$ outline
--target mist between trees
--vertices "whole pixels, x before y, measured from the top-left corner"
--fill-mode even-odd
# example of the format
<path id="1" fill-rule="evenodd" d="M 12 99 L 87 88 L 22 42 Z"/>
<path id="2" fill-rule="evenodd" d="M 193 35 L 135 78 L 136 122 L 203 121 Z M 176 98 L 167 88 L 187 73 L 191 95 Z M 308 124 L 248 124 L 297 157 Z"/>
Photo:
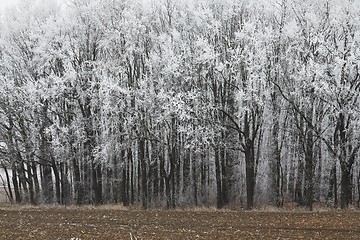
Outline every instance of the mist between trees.
<path id="1" fill-rule="evenodd" d="M 283 206 L 287 201 L 312 209 L 315 201 L 332 207 L 348 208 L 350 204 L 358 205 L 359 201 L 360 93 L 359 65 L 360 61 L 360 1 L 296 0 L 253 1 L 249 0 L 209 0 L 185 1 L 165 0 L 143 1 L 131 0 L 97 1 L 83 0 L 75 2 L 27 0 L 5 11 L 2 20 L 0 35 L 0 162 L 5 172 L 3 180 L 8 197 L 12 202 L 38 204 L 88 204 L 121 203 L 125 205 L 140 205 L 144 208 L 161 207 L 214 206 L 218 207 L 237 206 L 249 209 L 264 205 Z"/>

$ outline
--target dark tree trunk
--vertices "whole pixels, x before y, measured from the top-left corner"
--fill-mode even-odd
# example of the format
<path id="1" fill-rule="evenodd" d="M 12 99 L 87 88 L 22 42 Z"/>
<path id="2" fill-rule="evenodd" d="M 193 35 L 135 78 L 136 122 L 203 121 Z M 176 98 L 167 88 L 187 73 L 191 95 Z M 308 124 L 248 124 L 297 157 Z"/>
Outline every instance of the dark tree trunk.
<path id="1" fill-rule="evenodd" d="M 74 182 L 74 186 L 76 197 L 76 202 L 79 206 L 80 205 L 85 203 L 85 191 L 83 182 L 81 182 L 80 169 L 78 162 L 74 156 L 73 159 L 73 168 Z"/>
<path id="2" fill-rule="evenodd" d="M 223 207 L 222 190 L 222 179 L 221 172 L 220 159 L 220 155 L 219 148 L 217 145 L 215 148 L 215 169 L 217 194 L 217 208 L 219 208 L 219 209 Z"/>
<path id="3" fill-rule="evenodd" d="M 145 155 L 145 139 L 141 138 L 139 141 L 139 157 L 140 171 L 141 177 L 140 175 L 141 185 L 141 202 L 143 210 L 148 208 L 148 204 L 147 199 L 148 199 L 147 192 L 147 169 Z"/>
<path id="4" fill-rule="evenodd" d="M 190 150 L 185 150 L 185 152 L 183 162 L 182 174 L 183 184 L 183 188 L 182 195 L 187 199 L 190 201 L 190 197 L 189 190 L 191 182 L 191 174 L 190 176 L 191 168 L 190 164 L 191 158 L 190 154 L 191 156 Z M 187 203 L 190 204 L 190 202 Z"/>
<path id="5" fill-rule="evenodd" d="M 55 181 L 55 188 L 56 198 L 56 202 L 59 204 L 61 204 L 61 192 L 60 177 L 58 167 L 55 161 L 53 156 L 50 158 L 52 158 L 51 165 L 53 169 Z"/>
<path id="6" fill-rule="evenodd" d="M 336 208 L 337 208 L 338 204 L 337 189 L 337 176 L 336 172 L 337 172 L 336 162 L 335 162 L 332 167 L 329 175 L 329 187 L 327 197 L 328 206 L 332 200 L 333 202 L 333 207 Z"/>
<path id="7" fill-rule="evenodd" d="M 314 173 L 313 162 L 313 137 L 312 130 L 308 129 L 306 138 L 305 155 L 305 203 L 306 205 L 309 209 L 311 212 L 313 209 L 313 177 Z"/>
<path id="8" fill-rule="evenodd" d="M 243 135 L 244 141 L 243 148 L 245 156 L 246 180 L 247 205 L 246 209 L 251 210 L 254 206 L 254 199 L 256 179 L 256 166 L 255 151 L 255 147 L 254 142 L 255 138 L 254 133 L 255 135 L 254 128 L 252 134 L 254 135 L 250 136 L 250 120 L 247 112 L 245 113 L 244 122 L 244 128 Z M 254 118 L 253 121 L 255 121 Z"/>
<path id="9" fill-rule="evenodd" d="M 135 188 L 134 183 L 135 176 L 134 169 L 134 163 L 132 153 L 132 149 L 130 148 L 128 148 L 128 152 L 127 156 L 128 162 L 130 165 L 130 177 L 129 175 L 130 181 L 130 201 L 132 205 L 133 205 L 135 201 L 135 197 L 134 188 Z"/>
<path id="10" fill-rule="evenodd" d="M 34 183 L 35 195 L 35 200 L 37 204 L 39 202 L 40 194 L 40 187 L 38 177 L 37 166 L 35 162 L 33 161 L 31 164 L 32 174 L 32 178 Z"/>
<path id="11" fill-rule="evenodd" d="M 51 137 L 46 131 L 50 124 L 49 121 L 48 112 L 49 104 L 48 100 L 44 100 L 43 105 L 41 111 L 41 117 L 40 140 L 40 160 L 42 175 L 41 183 L 42 187 L 43 195 L 43 199 L 44 203 L 48 204 L 53 201 L 53 182 L 51 164 L 51 152 L 50 154 L 51 145 L 50 147 Z"/>
<path id="12" fill-rule="evenodd" d="M 68 173 L 68 169 L 67 164 L 61 162 L 59 167 L 60 169 L 60 174 L 61 192 L 61 201 L 60 203 L 64 205 L 68 205 L 70 202 L 70 185 L 67 177 Z"/>
<path id="13" fill-rule="evenodd" d="M 33 205 L 36 205 L 37 203 L 35 196 L 34 185 L 32 175 L 33 175 L 31 169 L 31 165 L 29 162 L 25 165 L 27 165 L 27 169 L 26 171 L 28 176 L 26 177 L 25 175 L 25 178 L 28 184 L 29 188 L 30 203 Z"/>
<path id="14" fill-rule="evenodd" d="M 221 147 L 220 150 L 220 160 L 221 166 L 222 184 L 222 191 L 221 195 L 222 201 L 222 205 L 225 206 L 229 204 L 229 180 L 228 169 L 229 167 L 226 154 L 226 151 L 224 147 Z"/>
<path id="15" fill-rule="evenodd" d="M 304 205 L 303 193 L 303 189 L 304 171 L 304 165 L 303 160 L 300 156 L 298 160 L 297 174 L 295 190 L 295 201 L 300 205 Z"/>
<path id="16" fill-rule="evenodd" d="M 21 117 L 18 122 L 19 126 L 20 133 L 21 135 L 25 150 L 25 162 L 22 158 L 18 144 L 16 142 L 16 145 L 18 149 L 20 162 L 24 162 L 27 168 L 26 173 L 24 168 L 24 176 L 27 183 L 29 187 L 29 191 L 30 203 L 34 205 L 36 205 L 38 200 L 35 193 L 34 188 L 33 174 L 32 171 L 31 163 L 34 162 L 34 155 L 32 145 L 29 140 L 28 138 L 27 129 L 26 130 L 24 119 Z M 27 172 L 27 177 L 26 175 Z"/>
<path id="17" fill-rule="evenodd" d="M 175 155 L 175 151 L 173 146 L 170 146 L 169 149 L 169 153 L 170 171 L 168 175 L 166 172 L 164 164 L 163 167 L 161 170 L 162 176 L 165 182 L 166 205 L 167 209 L 176 207 L 175 206 L 175 197 L 174 193 L 175 189 L 174 168 L 175 164 L 174 165 L 175 158 L 174 153 Z"/>
<path id="18" fill-rule="evenodd" d="M 338 143 L 340 143 L 339 149 L 341 154 L 340 158 L 341 174 L 341 182 L 340 180 L 341 187 L 341 191 L 340 204 L 342 209 L 346 209 L 352 201 L 352 169 L 356 154 L 360 147 L 360 145 L 353 147 L 351 139 L 347 134 L 348 127 L 350 120 L 350 116 L 347 116 L 348 119 L 346 121 L 346 116 L 342 113 L 340 113 L 338 118 L 337 125 L 335 131 L 335 141 L 337 136 L 338 140 Z"/>
<path id="19" fill-rule="evenodd" d="M 195 159 L 190 160 L 192 161 L 192 172 L 193 188 L 193 197 L 195 206 L 199 205 L 198 204 L 198 177 L 196 165 L 196 160 L 198 160 L 194 157 Z"/>
<path id="20" fill-rule="evenodd" d="M 160 192 L 160 185 L 161 177 L 159 173 L 159 164 L 160 166 L 159 160 L 160 162 L 159 154 L 160 154 L 157 148 L 157 147 L 153 142 L 152 148 L 153 150 L 152 157 L 155 158 L 154 163 L 154 174 L 153 187 L 154 199 L 155 205 L 158 205 L 160 198 L 159 200 Z M 155 150 L 156 148 L 157 150 Z"/>
<path id="21" fill-rule="evenodd" d="M 175 150 L 175 146 L 172 146 L 171 149 L 170 158 L 170 172 L 168 176 L 167 177 L 167 185 L 168 203 L 168 207 L 171 208 L 175 208 L 176 205 L 175 200 L 175 193 L 176 189 L 175 180 L 175 173 L 174 175 L 175 167 L 175 160 L 176 162 L 175 156 L 176 152 Z"/>
<path id="22" fill-rule="evenodd" d="M 107 171 L 107 180 L 108 178 L 107 186 L 105 190 L 105 194 L 109 195 L 108 199 L 110 202 L 111 198 L 111 188 L 112 190 L 112 199 L 114 203 L 118 203 L 120 199 L 121 194 L 121 190 L 119 185 L 120 179 L 119 171 L 120 167 L 118 165 L 118 160 L 117 156 L 113 156 L 112 158 L 112 162 L 113 164 L 112 168 Z M 124 158 L 125 154 L 125 151 L 122 151 L 121 158 L 125 160 L 127 162 L 125 166 L 129 166 L 130 163 Z"/>
<path id="23" fill-rule="evenodd" d="M 202 202 L 202 204 L 205 204 L 205 206 L 208 202 L 208 186 L 207 182 L 208 176 L 208 164 L 209 163 L 205 162 L 205 154 L 203 153 L 201 154 L 200 171 L 200 179 L 201 185 L 200 194 Z"/>
<path id="24" fill-rule="evenodd" d="M 52 176 L 51 167 L 47 165 L 45 165 L 41 167 L 42 171 L 42 181 L 43 199 L 44 203 L 46 203 L 47 204 L 52 202 L 53 200 L 53 181 Z"/>
<path id="25" fill-rule="evenodd" d="M 360 208 L 360 170 L 358 171 L 357 182 L 357 192 L 358 196 L 357 196 L 358 198 L 357 203 L 357 207 Z"/>
<path id="26" fill-rule="evenodd" d="M 102 182 L 102 173 L 101 164 L 99 163 L 94 163 L 93 161 L 92 168 L 92 188 L 94 195 L 94 199 L 93 201 L 95 205 L 99 205 L 103 203 L 103 199 Z"/>
<path id="27" fill-rule="evenodd" d="M 341 209 L 347 209 L 349 206 L 351 199 L 351 190 L 352 192 L 351 185 L 351 171 L 350 173 L 351 166 L 345 163 L 341 164 L 341 182 L 340 180 L 341 188 L 341 195 L 340 199 Z"/>
<path id="28" fill-rule="evenodd" d="M 255 168 L 254 164 L 255 164 L 252 144 L 250 140 L 247 140 L 247 145 L 245 149 L 245 153 L 246 171 L 246 183 L 247 203 L 247 210 L 251 210 L 254 206 L 254 202 L 255 184 Z"/>
<path id="29" fill-rule="evenodd" d="M 274 199 L 275 204 L 278 208 L 283 206 L 283 188 L 282 184 L 283 180 L 281 163 L 281 159 L 279 145 L 278 136 L 279 138 L 279 123 L 277 118 L 273 118 L 272 139 L 272 156 L 271 154 L 272 159 L 270 163 L 271 178 L 271 185 L 272 189 L 275 193 L 271 195 L 275 198 Z"/>
<path id="30" fill-rule="evenodd" d="M 176 149 L 178 145 L 177 142 L 177 125 L 176 118 L 172 116 L 171 121 L 171 146 L 170 165 L 170 172 L 171 190 L 171 195 L 172 193 L 171 200 L 171 207 L 174 208 L 176 207 L 176 192 L 177 188 L 176 183 L 176 177 L 177 173 L 176 173 L 178 166 L 177 161 L 178 157 L 177 153 L 177 149 Z"/>
<path id="31" fill-rule="evenodd" d="M 21 160 L 18 168 L 17 167 L 18 173 L 20 186 L 22 186 L 23 190 L 24 196 L 23 200 L 27 202 L 31 199 L 28 198 L 30 197 L 28 185 L 27 180 L 25 173 L 25 169 L 24 164 Z M 18 153 L 18 159 L 20 159 L 20 153 Z"/>
<path id="32" fill-rule="evenodd" d="M 17 169 L 15 161 L 13 161 L 12 164 L 12 180 L 14 189 L 15 197 L 15 202 L 17 203 L 21 203 L 22 200 L 20 192 L 20 187 L 18 181 L 17 173 Z"/>
<path id="33" fill-rule="evenodd" d="M 4 166 L 2 166 L 5 172 L 6 179 L 7 183 L 7 188 L 9 200 L 12 204 L 14 201 L 12 188 L 11 190 L 11 184 L 9 174 L 7 169 L 6 166 L 2 165 Z"/>
<path id="34" fill-rule="evenodd" d="M 166 175 L 165 178 L 165 186 L 166 190 L 165 188 L 166 194 L 166 208 L 169 209 L 170 209 L 172 205 L 172 201 L 171 196 L 172 198 L 171 191 L 171 186 L 170 177 L 169 179 Z"/>
<path id="35" fill-rule="evenodd" d="M 128 165 L 127 165 L 123 167 L 122 173 L 121 190 L 122 201 L 124 206 L 128 206 L 129 204 L 128 187 Z"/>
<path id="36" fill-rule="evenodd" d="M 318 165 L 316 169 L 316 180 L 314 184 L 316 184 L 316 187 L 314 187 L 314 195 L 315 193 L 314 200 L 315 200 L 320 203 L 323 192 L 322 179 L 323 164 L 322 155 L 321 141 L 317 146 L 317 165 Z"/>

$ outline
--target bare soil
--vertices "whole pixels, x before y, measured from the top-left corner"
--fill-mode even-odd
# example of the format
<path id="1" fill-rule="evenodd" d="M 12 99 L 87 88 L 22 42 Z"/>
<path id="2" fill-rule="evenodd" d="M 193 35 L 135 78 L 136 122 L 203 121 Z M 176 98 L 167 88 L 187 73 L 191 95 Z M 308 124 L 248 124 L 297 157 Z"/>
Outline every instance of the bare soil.
<path id="1" fill-rule="evenodd" d="M 71 240 L 104 239 L 108 240 L 113 239 L 227 239 L 360 239 L 360 213 L 353 211 L 295 212 L 227 211 L 201 210 L 134 210 L 107 208 L 51 208 L 47 207 L 37 208 L 11 207 L 0 208 L 0 239 L 66 239 Z"/>

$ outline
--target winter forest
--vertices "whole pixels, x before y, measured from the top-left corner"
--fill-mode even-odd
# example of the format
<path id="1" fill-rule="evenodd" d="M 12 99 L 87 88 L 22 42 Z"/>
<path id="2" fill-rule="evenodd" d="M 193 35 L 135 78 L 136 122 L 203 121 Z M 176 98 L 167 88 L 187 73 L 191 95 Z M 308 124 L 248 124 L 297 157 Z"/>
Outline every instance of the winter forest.
<path id="1" fill-rule="evenodd" d="M 223 207 L 236 206 L 247 209 L 270 205 L 280 207 L 287 203 L 293 203 L 311 210 L 316 203 L 336 208 L 345 208 L 360 205 L 360 2 L 349 0 L 150 0 L 84 0 L 78 1 L 24 0 L 2 12 L 0 29 L 0 163 L 5 175 L 1 180 L 9 200 L 14 203 L 77 205 L 118 203 L 126 206 L 138 205 L 144 208 L 167 208 L 205 206 Z"/>

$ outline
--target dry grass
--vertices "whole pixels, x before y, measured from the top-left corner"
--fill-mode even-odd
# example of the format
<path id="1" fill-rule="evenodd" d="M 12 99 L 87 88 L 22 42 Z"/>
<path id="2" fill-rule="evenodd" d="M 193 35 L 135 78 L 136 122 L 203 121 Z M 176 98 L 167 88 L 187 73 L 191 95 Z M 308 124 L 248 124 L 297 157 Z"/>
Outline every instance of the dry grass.
<path id="1" fill-rule="evenodd" d="M 97 206 L 91 205 L 67 205 L 67 206 L 56 204 L 50 204 L 36 205 L 36 206 L 29 204 L 12 204 L 8 202 L 2 202 L 0 205 L 0 210 L 34 210 L 57 209 L 80 210 L 98 210 L 121 211 L 143 211 L 140 205 L 125 206 L 121 204 L 106 204 Z M 235 205 L 219 209 L 213 206 L 209 207 L 204 206 L 188 207 L 180 207 L 175 209 L 155 208 L 151 208 L 146 211 L 165 211 L 184 212 L 182 211 L 191 212 L 216 212 L 220 213 L 225 212 L 249 212 L 243 208 Z M 281 212 L 283 213 L 310 212 L 307 208 L 298 206 L 294 203 L 286 203 L 283 207 L 279 208 L 271 205 L 265 205 L 252 209 L 250 212 L 267 212 L 272 213 Z M 338 208 L 336 209 L 328 207 L 324 204 L 315 203 L 312 212 L 360 212 L 359 208 L 351 204 L 348 209 L 344 210 Z"/>

